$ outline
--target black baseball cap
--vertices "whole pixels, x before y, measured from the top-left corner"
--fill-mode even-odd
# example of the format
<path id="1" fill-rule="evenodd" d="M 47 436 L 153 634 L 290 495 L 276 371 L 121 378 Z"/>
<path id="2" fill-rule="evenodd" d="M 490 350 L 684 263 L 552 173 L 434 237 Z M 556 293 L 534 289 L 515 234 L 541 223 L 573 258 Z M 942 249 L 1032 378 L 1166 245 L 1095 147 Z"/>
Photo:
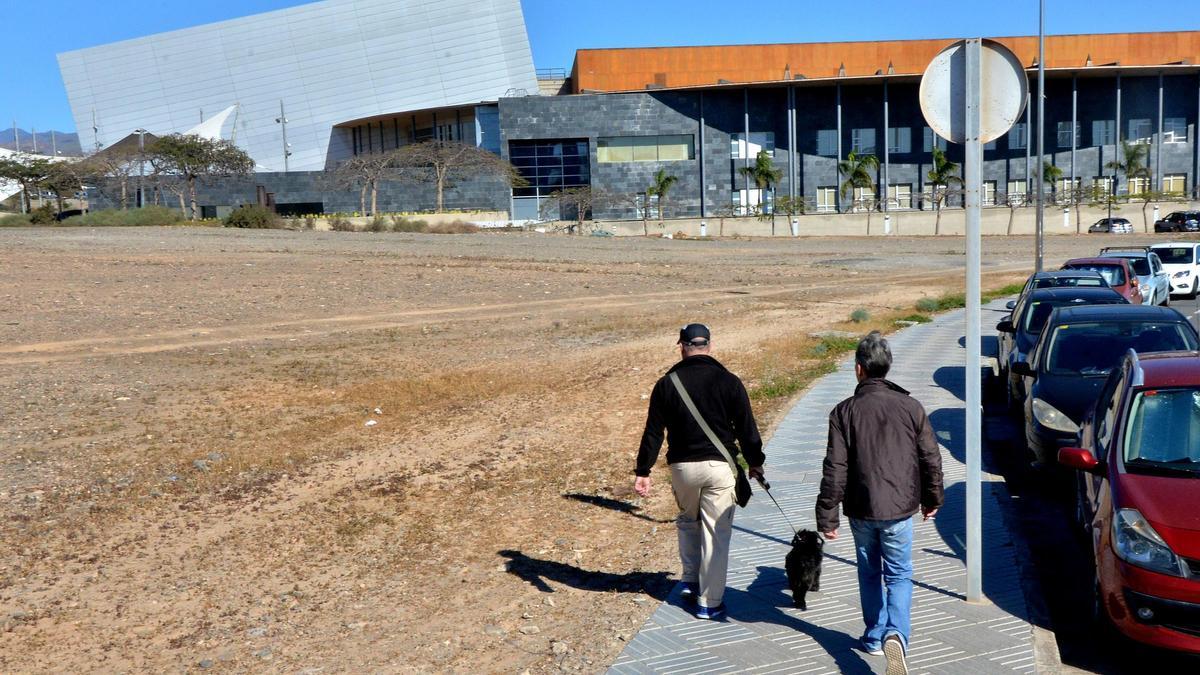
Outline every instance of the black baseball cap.
<path id="1" fill-rule="evenodd" d="M 698 323 L 692 323 L 681 328 L 678 344 L 688 344 L 692 346 L 703 346 L 709 343 L 710 337 L 710 330 L 706 325 Z"/>

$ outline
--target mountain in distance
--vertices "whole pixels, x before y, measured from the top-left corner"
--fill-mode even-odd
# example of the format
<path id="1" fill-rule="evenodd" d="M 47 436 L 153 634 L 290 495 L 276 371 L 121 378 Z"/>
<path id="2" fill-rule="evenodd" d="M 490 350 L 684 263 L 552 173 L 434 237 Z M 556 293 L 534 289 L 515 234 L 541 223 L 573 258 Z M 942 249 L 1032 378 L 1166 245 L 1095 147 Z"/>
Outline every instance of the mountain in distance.
<path id="1" fill-rule="evenodd" d="M 36 146 L 38 154 L 52 155 L 52 148 L 56 147 L 60 156 L 83 156 L 78 135 L 72 132 L 53 131 L 53 137 L 50 131 L 38 131 L 36 135 Z M 34 148 L 34 134 L 23 129 L 11 128 L 0 130 L 0 148 L 16 150 L 17 146 L 16 140 L 19 139 L 20 149 L 24 152 L 32 152 Z"/>

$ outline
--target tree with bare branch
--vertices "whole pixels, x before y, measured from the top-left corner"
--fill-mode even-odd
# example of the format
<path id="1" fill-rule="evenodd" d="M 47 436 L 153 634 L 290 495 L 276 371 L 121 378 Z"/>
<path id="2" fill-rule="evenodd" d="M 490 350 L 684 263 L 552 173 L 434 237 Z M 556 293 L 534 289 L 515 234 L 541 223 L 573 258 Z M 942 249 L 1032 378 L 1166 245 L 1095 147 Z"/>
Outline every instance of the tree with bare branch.
<path id="1" fill-rule="evenodd" d="M 561 220 L 566 216 L 572 217 L 566 231 L 573 234 L 582 232 L 585 220 L 591 217 L 593 209 L 601 207 L 609 202 L 611 198 L 603 191 L 587 186 L 579 186 L 565 189 L 552 193 L 549 198 L 543 201 L 541 205 L 541 217 L 556 220 Z"/>
<path id="2" fill-rule="evenodd" d="M 440 213 L 445 210 L 444 201 L 445 191 L 461 181 L 486 176 L 500 178 L 512 186 L 520 186 L 527 183 L 510 163 L 486 149 L 455 141 L 431 140 L 404 146 L 395 151 L 395 166 L 400 172 L 401 180 L 433 185 L 436 196 L 436 212 Z"/>
<path id="3" fill-rule="evenodd" d="M 370 215 L 378 214 L 377 201 L 379 185 L 383 182 L 399 178 L 396 168 L 399 160 L 398 149 L 384 153 L 359 155 L 344 161 L 335 168 L 332 175 L 335 185 L 346 189 L 358 188 L 360 196 L 360 213 L 368 214 L 366 195 L 370 194 Z"/>
<path id="4" fill-rule="evenodd" d="M 111 195 L 123 211 L 129 208 L 129 184 L 139 168 L 139 161 L 143 155 L 133 148 L 119 145 L 103 150 L 84 159 L 78 165 L 78 173 L 84 180 L 95 184 L 98 191 L 107 195 L 115 188 L 116 194 Z"/>
<path id="5" fill-rule="evenodd" d="M 197 183 L 218 177 L 247 175 L 253 170 L 255 163 L 247 153 L 226 140 L 213 140 L 193 135 L 173 134 L 158 138 L 147 150 L 159 173 L 176 175 L 186 186 L 186 192 L 190 200 L 190 220 L 196 220 L 199 215 L 196 193 Z M 183 196 L 179 199 L 183 208 Z"/>

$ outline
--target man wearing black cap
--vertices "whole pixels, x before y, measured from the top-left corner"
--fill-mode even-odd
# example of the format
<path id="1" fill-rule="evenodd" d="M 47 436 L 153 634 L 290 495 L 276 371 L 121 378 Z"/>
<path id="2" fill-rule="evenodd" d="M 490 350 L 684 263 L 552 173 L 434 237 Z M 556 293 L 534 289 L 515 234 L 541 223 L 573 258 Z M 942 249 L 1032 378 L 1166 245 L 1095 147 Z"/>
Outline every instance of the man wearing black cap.
<path id="1" fill-rule="evenodd" d="M 697 618 L 720 619 L 726 614 L 723 601 L 734 507 L 735 476 L 730 465 L 693 416 L 671 377 L 674 373 L 698 412 L 731 455 L 740 450 L 750 467 L 751 477 L 763 477 L 762 443 L 745 388 L 741 380 L 710 355 L 710 331 L 706 325 L 695 323 L 682 327 L 679 337 L 681 359 L 653 387 L 646 424 L 637 458 L 635 492 L 644 497 L 651 493 L 650 472 L 658 457 L 666 429 L 668 444 L 667 460 L 671 473 L 672 488 L 680 513 L 676 520 L 685 600 L 695 600 Z"/>

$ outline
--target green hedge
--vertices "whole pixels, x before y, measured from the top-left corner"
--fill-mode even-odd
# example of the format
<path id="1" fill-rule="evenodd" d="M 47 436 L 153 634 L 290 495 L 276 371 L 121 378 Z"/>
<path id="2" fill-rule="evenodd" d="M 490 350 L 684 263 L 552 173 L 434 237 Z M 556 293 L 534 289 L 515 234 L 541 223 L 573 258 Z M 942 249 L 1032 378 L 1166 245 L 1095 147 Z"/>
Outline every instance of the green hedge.
<path id="1" fill-rule="evenodd" d="M 114 209 L 97 210 L 80 216 L 74 216 L 61 221 L 61 226 L 96 227 L 139 226 L 160 226 L 177 224 L 185 220 L 182 214 L 176 209 L 151 205 L 143 208 L 126 210 Z"/>

